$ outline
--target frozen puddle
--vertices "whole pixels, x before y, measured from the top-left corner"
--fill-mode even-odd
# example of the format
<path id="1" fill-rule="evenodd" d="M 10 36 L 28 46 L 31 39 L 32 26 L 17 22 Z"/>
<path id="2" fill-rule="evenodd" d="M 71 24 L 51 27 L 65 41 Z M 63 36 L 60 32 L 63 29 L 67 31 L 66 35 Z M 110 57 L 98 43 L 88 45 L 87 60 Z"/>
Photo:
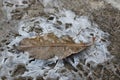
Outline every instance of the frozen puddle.
<path id="1" fill-rule="evenodd" d="M 57 36 L 60 37 L 64 35 L 67 35 L 73 38 L 73 39 L 76 43 L 83 42 L 88 43 L 86 42 L 91 42 L 93 36 L 94 37 L 96 38 L 94 45 L 93 45 L 86 50 L 70 57 L 66 59 L 71 65 L 72 66 L 77 70 L 77 72 L 71 69 L 69 69 L 66 67 L 64 66 L 66 65 L 63 60 L 56 61 L 58 60 L 58 57 L 56 56 L 48 60 L 41 60 L 30 58 L 29 57 L 29 53 L 27 52 L 19 52 L 15 50 L 13 53 L 7 50 L 1 53 L 0 58 L 0 77 L 6 76 L 7 80 L 14 80 L 15 77 L 31 77 L 35 80 L 38 76 L 41 77 L 46 80 L 51 80 L 49 79 L 56 80 L 83 80 L 88 78 L 86 77 L 92 76 L 92 72 L 91 68 L 86 65 L 89 64 L 93 66 L 95 66 L 108 60 L 111 59 L 111 56 L 108 50 L 107 51 L 107 47 L 109 44 L 109 40 L 108 42 L 107 38 L 109 35 L 109 34 L 102 31 L 97 25 L 98 24 L 93 23 L 89 20 L 87 16 L 78 16 L 73 12 L 69 10 L 64 10 L 66 9 L 59 11 L 59 13 L 56 13 L 52 15 L 49 15 L 49 17 L 42 17 L 44 16 L 38 17 L 34 17 L 36 18 L 22 20 L 18 25 L 18 32 L 20 36 L 17 36 L 9 45 L 10 48 L 14 50 L 13 46 L 18 46 L 20 41 L 25 38 L 32 37 L 34 37 L 39 34 L 39 35 L 43 35 L 47 33 L 53 33 Z M 13 73 L 15 72 L 17 64 L 18 65 L 24 65 L 26 69 L 23 73 L 15 75 L 14 77 Z M 83 66 L 83 70 L 79 69 L 79 65 Z M 88 73 L 88 75 L 86 75 L 85 76 L 84 71 Z M 9 19 L 11 19 L 8 14 Z M 48 53 L 44 54 L 47 55 L 47 54 Z M 37 28 L 37 32 L 36 30 Z"/>

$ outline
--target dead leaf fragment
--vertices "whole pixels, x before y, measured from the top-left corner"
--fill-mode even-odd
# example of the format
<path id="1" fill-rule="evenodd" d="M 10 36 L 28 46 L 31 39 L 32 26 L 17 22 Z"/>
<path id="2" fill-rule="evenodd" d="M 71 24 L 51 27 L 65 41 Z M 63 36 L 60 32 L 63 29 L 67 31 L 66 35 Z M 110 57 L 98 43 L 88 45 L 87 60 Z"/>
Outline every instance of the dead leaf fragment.
<path id="1" fill-rule="evenodd" d="M 34 38 L 26 38 L 21 41 L 18 47 L 18 50 L 22 51 L 26 51 L 29 52 L 32 57 L 40 59 L 47 59 L 51 58 L 55 56 L 58 56 L 59 59 L 62 59 L 67 57 L 71 55 L 79 52 L 87 48 L 88 45 L 84 44 L 86 43 L 81 43 L 77 44 L 68 36 L 64 36 L 60 38 L 59 38 L 55 35 L 52 33 L 48 33 L 50 34 L 47 34 L 43 36 L 38 36 Z"/>

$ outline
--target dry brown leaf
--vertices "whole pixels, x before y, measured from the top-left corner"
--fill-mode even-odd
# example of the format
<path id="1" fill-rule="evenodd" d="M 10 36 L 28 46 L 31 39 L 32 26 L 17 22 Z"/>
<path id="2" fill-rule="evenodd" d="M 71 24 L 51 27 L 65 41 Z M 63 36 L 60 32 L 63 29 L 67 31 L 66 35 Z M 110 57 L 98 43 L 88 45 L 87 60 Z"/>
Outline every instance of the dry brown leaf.
<path id="1" fill-rule="evenodd" d="M 55 56 L 58 56 L 59 59 L 63 59 L 71 55 L 79 52 L 85 49 L 89 46 L 91 46 L 84 43 L 81 43 L 77 44 L 68 36 L 64 36 L 60 38 L 59 38 L 55 35 L 52 33 L 48 33 L 50 34 L 47 34 L 43 36 L 38 36 L 34 38 L 26 38 L 21 41 L 18 47 L 18 50 L 22 51 L 26 51 L 29 52 L 32 57 L 40 59 L 47 59 L 51 58 Z"/>

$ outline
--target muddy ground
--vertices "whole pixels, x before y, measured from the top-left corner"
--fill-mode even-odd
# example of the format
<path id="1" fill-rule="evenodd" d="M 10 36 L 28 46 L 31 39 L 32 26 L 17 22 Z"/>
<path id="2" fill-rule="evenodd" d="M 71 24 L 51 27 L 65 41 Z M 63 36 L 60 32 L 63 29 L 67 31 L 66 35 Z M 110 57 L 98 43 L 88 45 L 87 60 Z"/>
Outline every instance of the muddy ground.
<path id="1" fill-rule="evenodd" d="M 76 14 L 81 15 L 87 15 L 91 21 L 93 21 L 98 24 L 99 27 L 104 31 L 109 33 L 110 34 L 109 39 L 110 43 L 111 42 L 109 47 L 108 48 L 111 54 L 114 55 L 114 58 L 111 63 L 111 61 L 109 61 L 104 64 L 99 65 L 97 69 L 96 68 L 95 77 L 96 79 L 94 80 L 98 79 L 100 74 L 99 71 L 103 65 L 107 65 L 105 66 L 105 70 L 103 74 L 103 79 L 101 80 L 120 80 L 120 61 L 120 11 L 119 9 L 114 7 L 110 4 L 102 0 L 62 0 L 60 1 L 64 4 L 60 6 L 63 7 L 67 9 L 69 9 L 75 12 Z M 17 34 L 16 28 L 18 27 L 14 26 L 22 19 L 20 18 L 14 17 L 12 20 L 8 21 L 2 10 L 2 0 L 0 0 L 0 51 L 3 51 L 6 47 L 3 45 L 8 44 L 10 43 L 8 42 L 12 40 L 11 39 L 12 35 L 16 36 Z M 35 17 L 43 15 L 48 15 L 44 13 L 43 8 L 44 8 L 42 4 L 37 3 L 33 3 L 33 5 L 28 8 L 23 10 L 23 13 L 28 12 L 29 18 L 31 17 Z M 114 67 L 116 67 L 116 70 L 115 75 L 113 71 L 107 68 L 108 67 L 112 64 L 114 64 Z M 112 0 L 114 1 L 116 0 Z M 90 78 L 89 80 L 91 80 Z"/>

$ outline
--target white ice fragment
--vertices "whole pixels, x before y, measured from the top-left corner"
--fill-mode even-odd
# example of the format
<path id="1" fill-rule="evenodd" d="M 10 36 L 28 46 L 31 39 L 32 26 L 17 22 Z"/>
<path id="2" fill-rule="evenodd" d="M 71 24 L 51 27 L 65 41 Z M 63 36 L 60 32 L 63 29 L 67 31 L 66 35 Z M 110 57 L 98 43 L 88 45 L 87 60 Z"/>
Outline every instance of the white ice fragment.
<path id="1" fill-rule="evenodd" d="M 14 63 L 18 64 L 16 63 L 27 64 L 29 61 L 29 53 L 27 52 L 22 53 L 16 54 L 16 55 L 13 59 L 15 62 Z"/>
<path id="2" fill-rule="evenodd" d="M 17 37 L 7 46 L 9 47 L 13 47 L 11 46 L 16 45 L 17 46 L 20 41 L 24 38 L 26 37 Z"/>
<path id="3" fill-rule="evenodd" d="M 35 79 L 36 78 L 39 76 L 43 76 L 44 72 L 44 70 L 38 69 L 34 70 L 32 70 L 24 73 L 23 75 L 22 73 L 22 77 L 28 77 L 26 76 L 30 77 L 29 76 Z"/>
<path id="4" fill-rule="evenodd" d="M 59 72 L 58 74 L 56 70 L 52 70 L 52 69 L 48 71 L 46 78 L 58 79 L 56 78 L 60 76 Z"/>
<path id="5" fill-rule="evenodd" d="M 25 24 L 26 23 L 20 22 L 18 26 L 20 26 L 18 30 L 19 34 L 26 37 L 29 37 L 29 33 L 27 31 L 31 28 L 29 27 L 28 26 L 26 31 L 25 32 L 26 27 L 25 26 L 24 28 Z"/>
<path id="6" fill-rule="evenodd" d="M 71 80 L 69 78 L 65 76 L 61 76 L 59 80 Z"/>

